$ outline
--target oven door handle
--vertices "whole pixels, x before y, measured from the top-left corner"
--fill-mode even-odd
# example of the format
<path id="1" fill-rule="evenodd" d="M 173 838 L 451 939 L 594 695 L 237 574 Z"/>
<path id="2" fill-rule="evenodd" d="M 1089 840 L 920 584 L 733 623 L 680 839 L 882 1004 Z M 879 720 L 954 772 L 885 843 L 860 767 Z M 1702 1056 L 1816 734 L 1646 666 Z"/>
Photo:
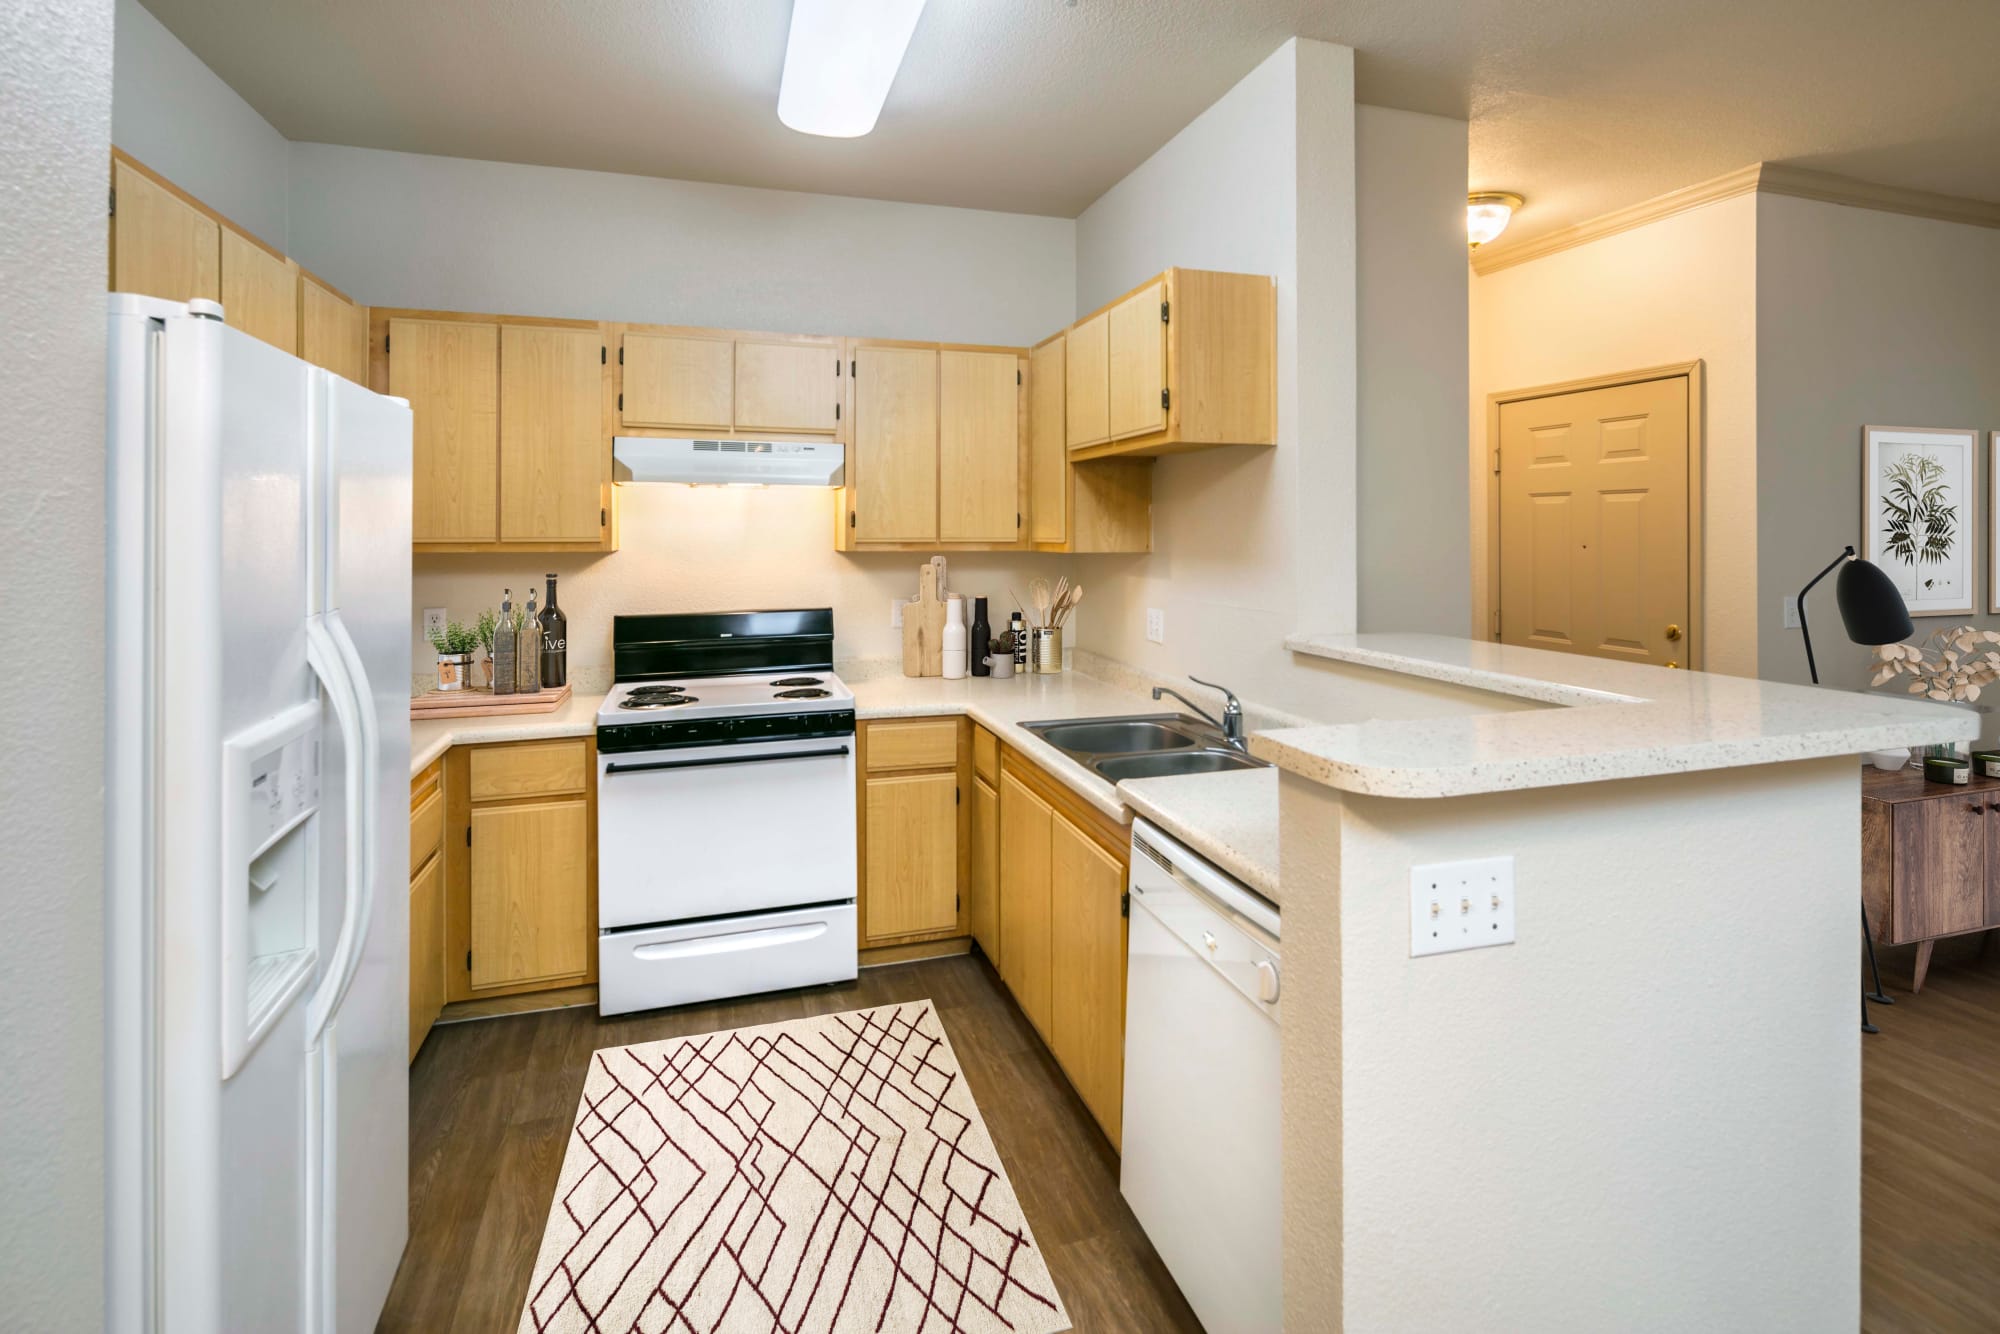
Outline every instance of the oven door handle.
<path id="1" fill-rule="evenodd" d="M 699 759 L 654 761 L 623 764 L 614 762 L 607 763 L 604 773 L 608 776 L 617 774 L 720 766 L 812 758 L 845 757 L 851 752 L 847 745 L 837 747 L 763 754 Z"/>

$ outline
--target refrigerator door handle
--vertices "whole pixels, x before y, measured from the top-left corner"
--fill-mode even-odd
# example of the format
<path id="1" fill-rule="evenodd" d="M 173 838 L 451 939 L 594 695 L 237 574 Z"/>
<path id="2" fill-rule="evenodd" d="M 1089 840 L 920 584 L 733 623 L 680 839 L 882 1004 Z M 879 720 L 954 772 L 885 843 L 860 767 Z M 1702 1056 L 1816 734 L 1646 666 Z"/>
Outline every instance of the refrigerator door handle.
<path id="1" fill-rule="evenodd" d="M 366 922 L 358 919 L 365 911 L 371 867 L 364 855 L 371 793 L 367 785 L 367 728 L 362 720 L 368 711 L 361 706 L 341 651 L 323 616 L 315 615 L 306 620 L 307 658 L 333 706 L 345 754 L 360 761 L 347 764 L 344 776 L 346 811 L 345 905 L 337 939 L 329 954 L 326 970 L 308 1005 L 306 1042 L 309 1050 L 316 1048 L 358 963 Z"/>
<path id="2" fill-rule="evenodd" d="M 316 1034 L 327 1025 L 344 999 L 362 960 L 375 906 L 380 821 L 375 799 L 380 787 L 380 737 L 372 690 L 360 654 L 337 609 L 320 618 L 338 657 L 341 675 L 354 705 L 360 736 L 360 839 L 349 843 L 348 876 L 349 896 L 341 931 L 342 944 L 315 1004 L 311 1031 Z"/>

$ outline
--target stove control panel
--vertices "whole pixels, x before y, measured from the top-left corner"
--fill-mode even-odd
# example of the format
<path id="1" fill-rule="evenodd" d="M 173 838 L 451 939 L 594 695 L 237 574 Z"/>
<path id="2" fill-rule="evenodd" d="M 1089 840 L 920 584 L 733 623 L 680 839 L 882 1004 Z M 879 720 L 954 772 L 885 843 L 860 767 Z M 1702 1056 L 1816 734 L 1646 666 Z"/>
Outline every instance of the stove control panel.
<path id="1" fill-rule="evenodd" d="M 734 743 L 849 736 L 856 732 L 856 716 L 852 709 L 788 714 L 768 714 L 698 719 L 663 719 L 602 725 L 596 730 L 599 753 L 624 753 Z"/>

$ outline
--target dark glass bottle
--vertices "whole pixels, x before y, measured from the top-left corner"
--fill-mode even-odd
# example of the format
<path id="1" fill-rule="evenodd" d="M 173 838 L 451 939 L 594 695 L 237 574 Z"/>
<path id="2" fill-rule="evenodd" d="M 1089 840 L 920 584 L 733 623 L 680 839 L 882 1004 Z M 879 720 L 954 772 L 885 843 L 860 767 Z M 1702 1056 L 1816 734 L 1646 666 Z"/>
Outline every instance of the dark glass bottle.
<path id="1" fill-rule="evenodd" d="M 988 606 L 986 597 L 975 597 L 973 619 L 968 635 L 970 663 L 970 675 L 978 677 L 990 676 L 991 669 L 987 659 L 991 651 L 992 634 L 988 618 Z"/>
<path id="2" fill-rule="evenodd" d="M 557 604 L 557 575 L 552 572 L 546 575 L 547 602 L 540 614 L 541 672 L 542 685 L 546 690 L 566 685 L 566 647 L 567 625 L 566 617 Z"/>

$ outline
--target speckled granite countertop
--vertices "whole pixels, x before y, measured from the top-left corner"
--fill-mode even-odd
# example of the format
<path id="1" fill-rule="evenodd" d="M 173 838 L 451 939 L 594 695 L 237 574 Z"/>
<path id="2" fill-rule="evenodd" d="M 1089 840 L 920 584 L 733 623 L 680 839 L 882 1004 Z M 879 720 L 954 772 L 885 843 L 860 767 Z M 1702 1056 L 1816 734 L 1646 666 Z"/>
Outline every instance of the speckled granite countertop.
<path id="1" fill-rule="evenodd" d="M 1975 738 L 1979 719 L 1967 711 L 1887 695 L 1850 692 L 1667 669 L 1444 636 L 1403 633 L 1292 638 L 1286 645 L 1295 652 L 1539 701 L 1559 707 L 1487 715 L 1280 729 L 1253 736 L 1252 752 L 1302 776 L 1345 791 L 1380 796 L 1430 798 L 1749 766 Z"/>
<path id="2" fill-rule="evenodd" d="M 1273 903 L 1279 903 L 1279 778 L 1277 769 L 1266 768 L 1213 774 L 1161 777 L 1120 783 L 1118 792 L 1138 816 L 1144 817 Z"/>

